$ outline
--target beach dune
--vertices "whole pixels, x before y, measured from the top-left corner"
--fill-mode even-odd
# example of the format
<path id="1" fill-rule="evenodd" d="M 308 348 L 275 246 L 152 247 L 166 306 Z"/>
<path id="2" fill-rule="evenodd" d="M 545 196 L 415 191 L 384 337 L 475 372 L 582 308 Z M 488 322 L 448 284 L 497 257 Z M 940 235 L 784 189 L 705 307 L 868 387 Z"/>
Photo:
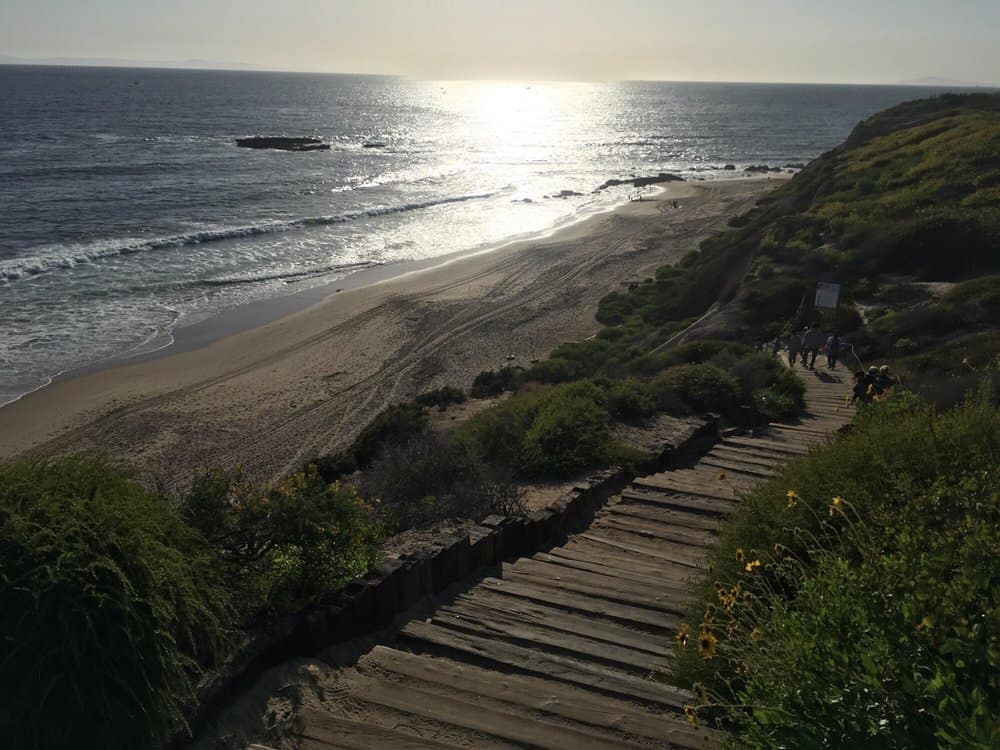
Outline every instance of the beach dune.
<path id="1" fill-rule="evenodd" d="M 628 282 L 648 276 L 654 267 L 676 260 L 737 213 L 748 208 L 779 180 L 766 178 L 672 184 L 655 196 L 593 217 L 546 238 L 513 243 L 502 248 L 337 292 L 301 311 L 193 347 L 169 347 L 157 356 L 64 378 L 0 409 L 0 459 L 56 452 L 101 451 L 173 486 L 180 486 L 201 468 L 242 466 L 256 479 L 271 480 L 311 457 L 343 447 L 383 408 L 444 384 L 467 388 L 478 372 L 511 363 L 527 365 L 563 341 L 585 339 L 599 328 L 593 316 L 600 297 Z"/>

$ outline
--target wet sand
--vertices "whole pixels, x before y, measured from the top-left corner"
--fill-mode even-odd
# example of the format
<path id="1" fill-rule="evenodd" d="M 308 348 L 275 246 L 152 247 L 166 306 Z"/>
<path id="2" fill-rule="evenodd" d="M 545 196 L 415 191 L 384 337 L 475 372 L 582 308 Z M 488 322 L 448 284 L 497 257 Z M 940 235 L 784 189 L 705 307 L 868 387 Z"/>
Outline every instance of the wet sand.
<path id="1" fill-rule="evenodd" d="M 17 455 L 100 450 L 172 485 L 184 484 L 198 468 L 243 466 L 254 477 L 268 480 L 296 467 L 309 457 L 343 447 L 380 409 L 444 384 L 468 388 L 478 372 L 511 363 L 526 365 L 561 342 L 586 338 L 600 327 L 593 317 L 600 297 L 624 284 L 645 277 L 658 265 L 675 261 L 781 181 L 762 178 L 672 184 L 657 196 L 601 214 L 542 239 L 517 242 L 488 253 L 451 259 L 444 263 L 377 280 L 363 287 L 364 277 L 336 285 L 342 290 L 293 313 L 309 296 L 233 311 L 195 331 L 179 331 L 178 344 L 152 356 L 65 378 L 0 409 L 0 461 Z"/>

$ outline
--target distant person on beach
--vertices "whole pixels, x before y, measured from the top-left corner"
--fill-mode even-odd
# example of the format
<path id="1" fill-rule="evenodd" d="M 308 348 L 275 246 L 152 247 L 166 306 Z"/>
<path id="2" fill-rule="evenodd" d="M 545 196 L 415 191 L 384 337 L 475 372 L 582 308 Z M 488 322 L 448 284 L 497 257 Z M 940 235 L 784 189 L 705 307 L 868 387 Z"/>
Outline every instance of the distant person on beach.
<path id="1" fill-rule="evenodd" d="M 806 332 L 803 341 L 803 362 L 810 369 L 814 369 L 816 359 L 820 350 L 825 345 L 825 338 L 821 328 L 817 325 L 811 325 Z M 807 355 L 810 360 L 806 363 Z"/>
<path id="2" fill-rule="evenodd" d="M 842 347 L 842 341 L 838 331 L 834 331 L 827 340 L 826 345 L 826 349 L 828 365 L 828 369 L 832 370 L 836 368 L 839 353 Z"/>
<path id="3" fill-rule="evenodd" d="M 788 342 L 788 357 L 789 367 L 794 367 L 798 356 L 802 346 L 802 341 L 800 335 L 793 331 L 789 337 Z"/>

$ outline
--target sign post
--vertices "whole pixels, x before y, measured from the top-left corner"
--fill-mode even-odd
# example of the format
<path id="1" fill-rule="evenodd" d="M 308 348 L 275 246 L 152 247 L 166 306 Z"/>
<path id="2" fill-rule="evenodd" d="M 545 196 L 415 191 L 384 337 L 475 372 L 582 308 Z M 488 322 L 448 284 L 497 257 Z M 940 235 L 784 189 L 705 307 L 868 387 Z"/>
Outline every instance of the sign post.
<path id="1" fill-rule="evenodd" d="M 814 303 L 816 308 L 825 309 L 837 309 L 839 304 L 840 285 L 835 283 L 819 282 L 817 284 Z"/>

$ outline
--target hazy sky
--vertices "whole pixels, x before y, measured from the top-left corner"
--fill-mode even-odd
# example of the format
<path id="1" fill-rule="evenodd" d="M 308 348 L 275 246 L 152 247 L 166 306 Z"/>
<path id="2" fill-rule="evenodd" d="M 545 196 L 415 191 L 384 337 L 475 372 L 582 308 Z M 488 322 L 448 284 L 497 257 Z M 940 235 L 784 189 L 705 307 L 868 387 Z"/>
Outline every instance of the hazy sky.
<path id="1" fill-rule="evenodd" d="M 513 0 L 131 0 L 0 0 L 0 54 L 28 57 L 90 57 L 165 60 L 201 59 L 250 63 L 276 69 L 403 74 L 421 78 L 654 79 L 757 81 L 883 82 L 931 76 L 1000 84 L 1000 0 Z"/>

